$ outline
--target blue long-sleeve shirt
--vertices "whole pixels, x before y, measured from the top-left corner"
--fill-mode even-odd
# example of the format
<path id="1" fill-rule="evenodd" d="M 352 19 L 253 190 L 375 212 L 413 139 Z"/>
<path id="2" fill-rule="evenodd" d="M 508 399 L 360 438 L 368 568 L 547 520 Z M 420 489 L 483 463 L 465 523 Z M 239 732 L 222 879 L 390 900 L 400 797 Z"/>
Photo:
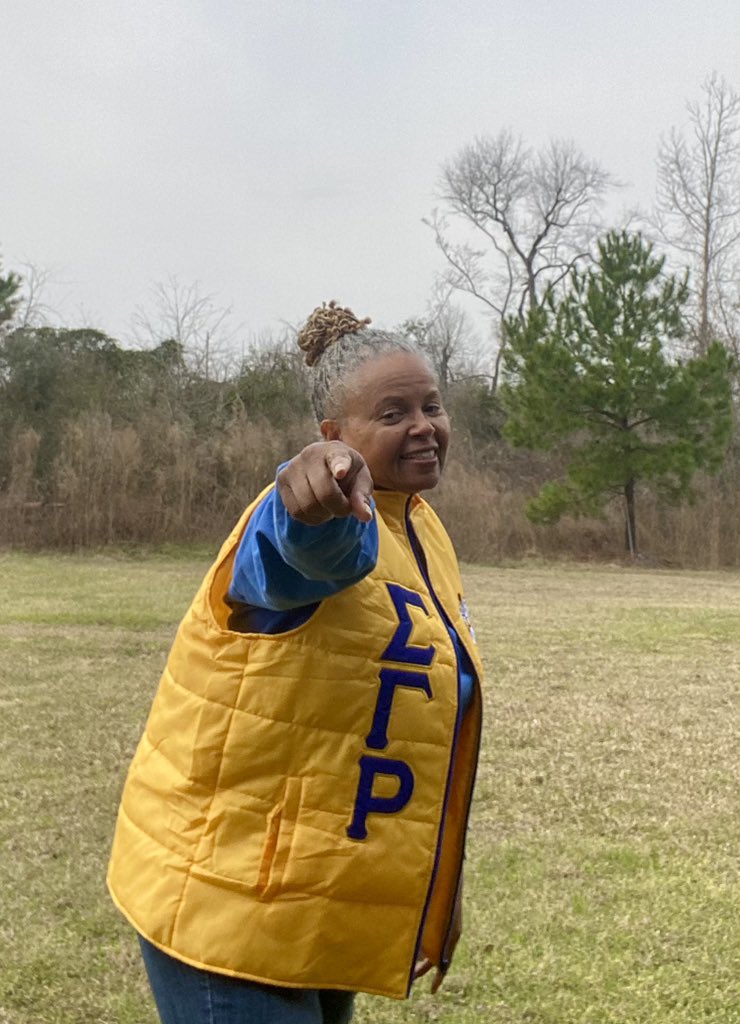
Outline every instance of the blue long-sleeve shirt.
<path id="1" fill-rule="evenodd" d="M 237 550 L 228 597 L 233 608 L 230 624 L 232 628 L 245 632 L 280 633 L 296 627 L 308 619 L 322 600 L 355 584 L 371 572 L 377 562 L 379 539 L 376 518 L 365 524 L 353 516 L 331 519 L 320 525 L 308 526 L 290 516 L 276 487 L 265 496 L 251 516 Z M 466 708 L 472 695 L 473 668 L 456 632 L 449 626 L 460 668 L 462 704 Z"/>

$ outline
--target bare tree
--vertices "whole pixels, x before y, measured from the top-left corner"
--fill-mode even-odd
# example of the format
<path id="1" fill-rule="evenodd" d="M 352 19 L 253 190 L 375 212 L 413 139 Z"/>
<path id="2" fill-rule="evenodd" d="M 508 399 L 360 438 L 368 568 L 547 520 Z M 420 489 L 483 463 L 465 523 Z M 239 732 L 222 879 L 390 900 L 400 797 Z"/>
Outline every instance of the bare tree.
<path id="1" fill-rule="evenodd" d="M 740 279 L 738 254 L 740 239 L 740 96 L 714 72 L 702 85 L 702 99 L 688 105 L 688 133 L 673 127 L 668 137 L 661 142 L 657 158 L 658 182 L 653 224 L 662 240 L 688 260 L 691 272 L 694 311 L 692 327 L 697 351 L 703 355 L 714 337 L 724 335 L 724 340 L 737 342 L 737 328 L 733 321 L 737 317 Z"/>
<path id="2" fill-rule="evenodd" d="M 479 342 L 467 312 L 451 301 L 452 288 L 439 281 L 434 289 L 424 316 L 405 321 L 401 326 L 402 331 L 414 338 L 429 358 L 437 374 L 444 392 L 456 381 L 473 376 L 485 376 L 481 372 L 482 355 Z"/>
<path id="3" fill-rule="evenodd" d="M 466 292 L 482 302 L 496 321 L 499 346 L 494 375 L 495 388 L 502 353 L 503 323 L 511 314 L 521 317 L 538 304 L 547 289 L 558 285 L 587 253 L 601 226 L 598 213 L 606 189 L 617 182 L 595 162 L 587 159 L 570 141 L 554 141 L 540 151 L 532 150 L 510 131 L 504 130 L 494 137 L 478 137 L 443 167 L 439 196 L 446 206 L 427 221 L 435 232 L 436 241 L 448 264 L 444 278 L 450 287 Z M 460 222 L 472 229 L 476 244 L 470 244 L 470 235 L 458 242 L 451 233 Z"/>
<path id="4" fill-rule="evenodd" d="M 134 336 L 139 343 L 150 345 L 169 340 L 179 343 L 191 369 L 206 379 L 219 379 L 234 357 L 230 347 L 238 330 L 229 324 L 231 308 L 218 307 L 213 294 L 202 294 L 199 284 L 182 285 L 175 276 L 153 286 L 153 300 L 151 313 L 139 307 L 133 317 Z"/>
<path id="5" fill-rule="evenodd" d="M 15 318 L 16 326 L 23 328 L 35 328 L 48 326 L 52 320 L 58 317 L 57 311 L 43 300 L 51 281 L 51 275 L 49 270 L 30 262 L 21 263 L 23 270 L 19 305 Z"/>

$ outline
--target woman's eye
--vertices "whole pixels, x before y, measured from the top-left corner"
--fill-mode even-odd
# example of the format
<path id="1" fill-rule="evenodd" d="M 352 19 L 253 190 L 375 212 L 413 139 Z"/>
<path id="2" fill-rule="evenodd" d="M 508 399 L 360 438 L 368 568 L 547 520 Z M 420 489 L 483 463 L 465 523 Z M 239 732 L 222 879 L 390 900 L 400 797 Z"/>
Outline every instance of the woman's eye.
<path id="1" fill-rule="evenodd" d="M 438 415 L 442 413 L 442 406 L 438 403 L 431 403 L 425 406 L 425 412 L 430 415 Z"/>
<path id="2" fill-rule="evenodd" d="M 381 414 L 381 420 L 388 423 L 391 422 L 395 422 L 399 419 L 401 415 L 400 410 L 387 410 Z"/>

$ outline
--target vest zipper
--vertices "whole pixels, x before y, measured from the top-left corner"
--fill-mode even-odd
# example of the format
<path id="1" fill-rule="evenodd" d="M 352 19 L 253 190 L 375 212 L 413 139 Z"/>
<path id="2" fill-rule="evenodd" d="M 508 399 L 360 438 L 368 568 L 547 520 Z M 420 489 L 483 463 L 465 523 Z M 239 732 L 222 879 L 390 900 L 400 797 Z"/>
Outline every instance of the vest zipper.
<path id="1" fill-rule="evenodd" d="M 452 636 L 450 635 L 456 662 L 457 688 L 457 707 L 455 727 L 451 749 L 440 827 L 432 874 L 418 932 L 407 990 L 408 997 L 413 981 L 413 971 L 417 961 L 425 923 L 438 871 L 442 847 L 442 841 L 447 815 L 450 791 L 462 718 L 461 709 L 461 690 L 460 663 Z M 435 592 L 430 579 L 426 562 L 422 547 L 410 519 L 411 496 L 407 501 L 404 514 L 404 523 L 410 546 L 436 609 L 448 631 L 454 631 L 454 627 Z M 451 956 L 449 948 L 455 907 L 460 887 L 460 879 L 464 854 L 464 840 L 459 849 L 457 881 L 449 918 L 444 934 L 439 968 L 444 975 L 450 966 Z M 477 766 L 476 757 L 467 797 L 467 806 L 461 834 L 464 839 L 467 829 Z M 478 749 L 481 742 L 478 736 Z"/>

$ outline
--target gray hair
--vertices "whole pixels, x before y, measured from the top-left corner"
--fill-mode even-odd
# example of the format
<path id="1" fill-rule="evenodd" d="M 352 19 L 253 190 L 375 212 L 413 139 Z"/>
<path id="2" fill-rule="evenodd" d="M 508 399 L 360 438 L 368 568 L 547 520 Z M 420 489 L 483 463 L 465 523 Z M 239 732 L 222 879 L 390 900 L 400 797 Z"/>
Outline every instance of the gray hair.
<path id="1" fill-rule="evenodd" d="M 318 423 L 327 418 L 336 418 L 343 408 L 346 400 L 350 380 L 359 369 L 367 363 L 384 355 L 399 352 L 411 353 L 426 358 L 413 341 L 401 335 L 378 330 L 365 329 L 359 332 L 345 335 L 323 353 L 312 369 L 312 404 Z"/>
<path id="2" fill-rule="evenodd" d="M 368 328 L 369 318 L 359 321 L 351 311 L 332 302 L 315 310 L 298 336 L 298 345 L 306 354 L 306 362 L 311 369 L 312 403 L 318 423 L 327 418 L 336 418 L 342 410 L 347 396 L 349 381 L 359 369 L 367 363 L 384 355 L 401 352 L 417 355 L 428 362 L 427 357 L 412 339 L 401 334 Z"/>

